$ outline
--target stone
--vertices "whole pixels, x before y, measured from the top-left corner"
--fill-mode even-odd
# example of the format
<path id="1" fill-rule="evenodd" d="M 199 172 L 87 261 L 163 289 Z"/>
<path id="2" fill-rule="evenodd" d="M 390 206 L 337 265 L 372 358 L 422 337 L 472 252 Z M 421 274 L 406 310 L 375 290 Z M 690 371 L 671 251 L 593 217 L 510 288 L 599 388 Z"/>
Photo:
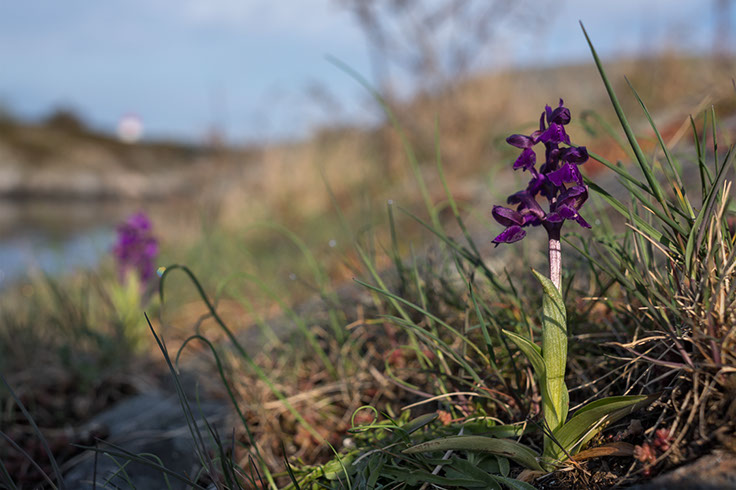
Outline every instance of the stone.
<path id="1" fill-rule="evenodd" d="M 201 467 L 191 432 L 178 397 L 173 394 L 155 391 L 132 397 L 99 414 L 90 421 L 89 425 L 103 428 L 107 434 L 106 441 L 134 454 L 146 453 L 156 455 L 165 467 L 187 479 L 193 478 Z M 67 472 L 64 479 L 67 488 L 76 490 L 93 489 L 93 478 L 96 478 L 96 488 L 135 488 L 139 490 L 157 490 L 169 488 L 161 471 L 153 466 L 137 462 L 128 462 L 123 471 L 119 471 L 125 460 L 98 452 L 95 462 L 95 451 L 86 451 L 70 462 L 72 469 Z M 221 438 L 227 440 L 229 429 L 222 430 L 227 426 L 230 409 L 225 401 L 207 401 L 197 404 L 195 397 L 190 397 L 190 405 L 203 439 L 209 444 L 211 437 L 204 420 L 217 429 Z M 192 488 L 190 484 L 171 476 L 167 476 L 172 490 Z M 98 447 L 102 449 L 119 450 L 100 442 Z M 155 459 L 149 458 L 156 465 Z"/>
<path id="2" fill-rule="evenodd" d="M 649 482 L 630 487 L 637 490 L 667 490 L 671 489 L 686 490 L 717 490 L 736 489 L 736 454 L 720 450 L 716 450 L 712 453 L 677 469 L 659 476 Z"/>

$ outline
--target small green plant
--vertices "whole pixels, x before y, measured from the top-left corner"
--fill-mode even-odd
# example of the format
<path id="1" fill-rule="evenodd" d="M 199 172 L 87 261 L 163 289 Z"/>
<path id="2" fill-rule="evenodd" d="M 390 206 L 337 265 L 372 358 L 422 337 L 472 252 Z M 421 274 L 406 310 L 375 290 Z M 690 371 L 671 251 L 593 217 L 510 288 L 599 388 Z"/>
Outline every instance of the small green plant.
<path id="1" fill-rule="evenodd" d="M 107 293 L 114 309 L 118 328 L 125 343 L 134 352 L 140 352 L 149 342 L 146 324 L 140 320 L 140 309 L 147 309 L 153 293 L 153 279 L 155 275 L 155 260 L 158 254 L 158 242 L 153 234 L 152 223 L 145 213 L 135 213 L 117 227 L 117 241 L 113 249 L 118 269 L 118 281 L 105 284 Z"/>
<path id="2" fill-rule="evenodd" d="M 525 237 L 527 226 L 541 226 L 547 231 L 549 248 L 549 278 L 534 270 L 543 290 L 543 305 L 541 313 L 542 348 L 517 333 L 504 330 L 504 334 L 517 345 L 530 362 L 537 378 L 542 400 L 544 444 L 541 456 L 519 442 L 481 436 L 459 435 L 426 442 L 407 449 L 407 453 L 442 450 L 475 450 L 501 455 L 513 454 L 516 461 L 531 470 L 552 470 L 561 462 L 580 451 L 604 426 L 651 402 L 655 397 L 640 395 L 611 397 L 595 401 L 581 408 L 568 421 L 569 403 L 568 390 L 564 380 L 567 361 L 567 324 L 565 304 L 560 291 L 562 274 L 561 229 L 566 220 L 573 220 L 585 228 L 591 227 L 578 212 L 588 197 L 588 189 L 577 167 L 589 159 L 586 148 L 572 146 L 564 127 L 571 121 L 570 113 L 561 99 L 557 108 L 546 107 L 541 117 L 539 130 L 529 135 L 513 135 L 506 139 L 508 143 L 523 150 L 514 163 L 514 168 L 529 171 L 532 177 L 527 188 L 510 196 L 507 203 L 517 205 L 516 209 L 494 206 L 492 214 L 506 229 L 492 241 L 496 244 L 517 242 Z M 544 145 L 545 161 L 537 171 L 534 148 L 539 142 Z M 547 197 L 550 211 L 545 211 L 536 199 L 539 195 Z"/>

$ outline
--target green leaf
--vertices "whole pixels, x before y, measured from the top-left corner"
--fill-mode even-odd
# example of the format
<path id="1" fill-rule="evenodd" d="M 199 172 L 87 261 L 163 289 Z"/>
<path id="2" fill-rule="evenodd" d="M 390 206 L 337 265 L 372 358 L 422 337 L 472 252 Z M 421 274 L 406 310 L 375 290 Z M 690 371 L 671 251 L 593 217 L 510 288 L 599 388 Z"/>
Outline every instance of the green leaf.
<path id="1" fill-rule="evenodd" d="M 647 406 L 659 397 L 659 393 L 651 395 L 616 396 L 594 401 L 578 410 L 569 421 L 552 434 L 559 445 L 555 444 L 545 449 L 545 456 L 557 460 L 566 458 L 565 451 L 572 455 L 577 453 L 583 446 L 606 426 L 630 414 L 639 409 Z"/>
<path id="2" fill-rule="evenodd" d="M 508 458 L 527 468 L 538 470 L 543 470 L 537 460 L 538 455 L 532 450 L 523 444 L 509 440 L 492 438 L 481 436 L 469 436 L 461 435 L 459 436 L 451 436 L 421 443 L 402 451 L 407 454 L 435 451 L 457 450 L 478 451 L 486 452 Z"/>
<path id="3" fill-rule="evenodd" d="M 530 424 L 522 423 L 516 423 L 518 424 L 498 425 L 485 429 L 484 433 L 487 435 L 500 438 L 508 438 L 519 437 L 525 434 L 532 432 L 534 428 Z"/>
<path id="4" fill-rule="evenodd" d="M 544 288 L 542 315 L 542 356 L 544 361 L 545 371 L 544 383 L 545 389 L 542 394 L 544 417 L 550 431 L 555 431 L 565 422 L 568 410 L 567 388 L 564 379 L 567 356 L 567 331 L 565 306 L 560 292 L 550 279 L 534 270 L 533 272 Z"/>
<path id="5" fill-rule="evenodd" d="M 329 480 L 336 480 L 347 476 L 346 472 L 346 468 L 350 466 L 355 458 L 355 454 L 351 453 L 343 456 L 336 455 L 338 456 L 321 467 L 325 478 Z"/>
<path id="6" fill-rule="evenodd" d="M 502 330 L 502 333 L 515 343 L 516 345 L 527 358 L 531 364 L 536 375 L 539 380 L 545 380 L 545 370 L 546 372 L 544 361 L 542 357 L 542 352 L 540 347 L 527 339 L 515 333 L 506 330 Z"/>
<path id="7" fill-rule="evenodd" d="M 453 465 L 454 469 L 468 476 L 484 481 L 486 485 L 484 488 L 501 488 L 501 485 L 512 490 L 532 490 L 535 488 L 527 483 L 510 478 L 485 472 L 480 468 L 474 465 L 469 461 L 458 459 L 453 459 Z"/>
<path id="8" fill-rule="evenodd" d="M 377 457 L 370 460 L 368 466 L 368 471 L 367 488 L 371 489 L 375 488 L 378 479 L 382 473 L 382 470 L 384 466 L 384 457 Z"/>
<path id="9" fill-rule="evenodd" d="M 405 483 L 409 485 L 415 485 L 426 482 L 447 487 L 472 488 L 483 488 L 485 482 L 474 479 L 466 478 L 448 478 L 433 474 L 427 471 L 421 470 L 408 470 L 405 468 L 397 469 L 384 467 L 382 471 L 385 476 L 389 477 L 398 482 Z"/>
<path id="10" fill-rule="evenodd" d="M 438 416 L 438 412 L 433 412 L 433 413 L 421 415 L 403 425 L 402 428 L 408 434 L 410 434 L 434 421 Z"/>

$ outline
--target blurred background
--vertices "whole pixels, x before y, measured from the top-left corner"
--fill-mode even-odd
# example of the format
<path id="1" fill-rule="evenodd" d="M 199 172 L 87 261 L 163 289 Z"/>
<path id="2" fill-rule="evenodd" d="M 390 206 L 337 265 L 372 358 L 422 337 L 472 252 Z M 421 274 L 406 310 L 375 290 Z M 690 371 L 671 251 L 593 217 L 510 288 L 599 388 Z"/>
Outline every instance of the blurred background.
<path id="1" fill-rule="evenodd" d="M 502 149 L 497 139 L 530 120 L 542 105 L 564 97 L 574 112 L 602 105 L 603 98 L 578 21 L 583 21 L 618 84 L 626 73 L 644 94 L 656 83 L 664 84 L 647 99 L 661 117 L 673 119 L 700 109 L 705 97 L 728 91 L 736 14 L 732 1 L 622 1 L 603 4 L 576 0 L 554 2 L 425 0 L 316 0 L 311 2 L 215 1 L 92 3 L 74 0 L 62 3 L 11 2 L 0 6 L 0 253 L 0 286 L 14 282 L 31 269 L 57 274 L 95 265 L 112 247 L 114 224 L 135 210 L 151 212 L 164 242 L 195 243 L 205 227 L 241 228 L 250 222 L 274 218 L 291 225 L 305 224 L 331 207 L 321 174 L 333 180 L 339 204 L 349 206 L 369 189 L 390 190 L 403 178 L 402 150 L 375 98 L 339 65 L 343 64 L 364 77 L 395 111 L 422 159 L 433 154 L 434 124 L 439 125 L 448 177 L 491 172 Z M 320 236 L 321 243 L 336 243 L 334 238 Z M 169 249 L 170 259 L 185 259 Z"/>
<path id="2" fill-rule="evenodd" d="M 140 242 L 159 241 L 153 265 L 187 264 L 233 330 L 264 332 L 271 344 L 247 337 L 269 376 L 285 376 L 284 386 L 295 386 L 289 367 L 311 375 L 320 369 L 270 354 L 276 331 L 313 320 L 306 313 L 278 322 L 279 314 L 318 295 L 329 305 L 338 341 L 347 319 L 365 315 L 355 289 L 344 288 L 354 277 L 368 277 L 353 244 L 360 243 L 375 270 L 388 270 L 393 257 L 428 256 L 429 245 L 439 240 L 401 210 L 411 212 L 452 236 L 459 236 L 444 187 L 450 188 L 469 231 L 489 261 L 501 262 L 502 247 L 492 253 L 490 241 L 500 231 L 489 210 L 524 183 L 524 175 L 510 168 L 518 152 L 504 142 L 508 134 L 533 132 L 543 107 L 563 99 L 573 115 L 568 131 L 574 141 L 615 162 L 629 163 L 613 112 L 578 21 L 583 21 L 645 151 L 654 153 L 656 139 L 626 81 L 639 91 L 670 149 L 691 149 L 690 114 L 701 128 L 703 112 L 714 107 L 719 119 L 719 144 L 726 149 L 736 135 L 736 7 L 733 0 L 620 0 L 615 2 L 495 0 L 253 0 L 88 2 L 69 0 L 62 2 L 0 2 L 0 369 L 42 427 L 52 429 L 60 452 L 76 439 L 65 432 L 127 396 L 161 384 L 170 378 L 140 312 L 146 311 L 173 351 L 195 331 L 222 338 L 196 291 L 185 279 L 168 281 L 165 309 L 154 294 L 156 281 L 125 281 L 113 254 L 118 226 L 135 213 L 145 213 L 153 223 Z M 32 455 L 45 458 L 22 414 L 9 408 L 0 420 Z M 618 185 L 592 160 L 581 169 L 607 189 Z M 527 239 L 504 257 L 541 257 L 534 243 Z M 15 453 L 10 471 L 29 470 L 28 488 L 38 483 L 24 458 Z M 332 346 L 333 334 L 319 320 L 315 329 Z M 0 390 L 0 405 L 11 408 L 11 400 Z M 334 288 L 342 295 L 343 303 L 332 306 Z M 684 151 L 681 164 L 697 168 Z"/>

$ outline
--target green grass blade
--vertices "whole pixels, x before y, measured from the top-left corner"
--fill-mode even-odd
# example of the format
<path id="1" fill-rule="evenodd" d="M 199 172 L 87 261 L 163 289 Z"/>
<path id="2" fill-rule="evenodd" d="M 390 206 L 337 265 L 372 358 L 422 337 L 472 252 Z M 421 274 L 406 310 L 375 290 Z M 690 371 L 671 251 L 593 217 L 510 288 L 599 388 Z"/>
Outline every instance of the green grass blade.
<path id="1" fill-rule="evenodd" d="M 706 173 L 708 170 L 706 164 L 705 155 L 701 146 L 697 129 L 694 119 L 690 114 L 689 119 L 693 135 L 695 149 L 697 158 L 700 181 L 701 193 L 701 201 L 705 199 L 706 191 Z"/>
<path id="2" fill-rule="evenodd" d="M 62 474 L 48 443 L 31 415 L 27 410 L 25 406 L 17 396 L 12 388 L 3 375 L 0 373 L 0 380 L 7 390 L 13 400 L 20 409 L 23 415 L 32 427 L 34 433 L 38 438 L 48 458 L 58 484 L 58 488 L 62 490 L 66 487 L 65 486 Z M 52 486 L 56 487 L 52 482 Z M 44 472 L 41 473 L 46 476 Z"/>
<path id="3" fill-rule="evenodd" d="M 394 129 L 399 135 L 406 156 L 417 183 L 426 208 L 434 225 L 439 228 L 439 218 L 434 209 L 425 181 L 423 177 L 413 148 L 403 128 L 388 103 L 380 93 L 372 87 L 368 81 L 348 65 L 334 57 L 328 55 L 327 60 L 348 75 L 370 93 L 373 98 L 380 104 L 388 117 Z"/>
<path id="4" fill-rule="evenodd" d="M 653 196 L 651 189 L 647 185 L 643 183 L 626 171 L 622 165 L 614 164 L 603 157 L 589 150 L 587 151 L 590 157 L 597 161 L 616 173 L 621 177 L 627 181 Z"/>
<path id="5" fill-rule="evenodd" d="M 676 235 L 684 235 L 688 232 L 686 229 L 672 218 L 670 213 L 663 211 L 657 207 L 652 206 L 650 202 L 642 194 L 639 190 L 629 183 L 625 181 L 621 181 L 621 183 L 638 202 L 661 221 L 666 224 L 673 230 Z"/>
<path id="6" fill-rule="evenodd" d="M 659 204 L 667 211 L 668 210 L 667 203 L 663 190 L 661 186 L 654 176 L 651 166 L 643 152 L 625 115 L 611 84 L 608 79 L 600 59 L 581 21 L 581 27 L 594 59 L 597 68 L 618 118 L 624 132 L 650 188 Z"/>
<path id="7" fill-rule="evenodd" d="M 115 450 L 93 446 L 74 445 L 78 448 L 95 452 L 100 454 L 107 455 L 113 458 L 118 458 L 150 467 L 181 482 L 194 490 L 207 490 L 207 489 L 188 478 L 153 461 L 126 450 L 123 448 L 107 441 L 101 441 L 107 446 Z"/>
<path id="8" fill-rule="evenodd" d="M 406 282 L 405 271 L 399 250 L 395 221 L 393 210 L 393 201 L 388 201 L 387 206 L 387 210 L 389 221 L 389 227 L 391 242 L 391 253 L 389 254 L 393 262 L 396 269 L 400 284 L 399 285 L 399 290 L 402 295 L 406 290 Z"/>
<path id="9" fill-rule="evenodd" d="M 685 250 L 685 255 L 687 270 L 693 280 L 695 277 L 696 271 L 694 265 L 704 237 L 707 227 L 703 225 L 706 217 L 710 216 L 717 201 L 717 197 L 721 190 L 720 187 L 726 175 L 726 171 L 734 157 L 736 153 L 733 148 L 730 148 L 724 159 L 722 166 L 718 169 L 715 181 L 707 190 L 703 205 L 697 216 L 689 234 Z"/>
<path id="10" fill-rule="evenodd" d="M 634 222 L 636 226 L 659 243 L 677 253 L 677 250 L 669 239 L 661 232 L 656 229 L 651 225 L 638 216 L 634 215 Z M 596 192 L 620 214 L 625 217 L 630 217 L 629 209 L 609 193 L 586 177 L 585 182 L 592 190 Z"/>
<path id="11" fill-rule="evenodd" d="M 475 256 L 480 257 L 480 253 L 460 214 L 457 204 L 449 188 L 449 186 L 445 177 L 440 147 L 439 122 L 436 120 L 435 129 L 435 147 L 437 171 L 453 215 L 461 230 L 464 236 Z"/>
<path id="12" fill-rule="evenodd" d="M 451 359 L 470 374 L 477 385 L 482 385 L 483 383 L 481 376 L 478 373 L 467 361 L 465 357 L 455 351 L 437 335 L 424 329 L 412 322 L 393 316 L 387 315 L 381 317 L 387 319 L 425 339 L 426 343 L 434 346 L 434 348 L 439 349 L 445 353 Z"/>
<path id="13" fill-rule="evenodd" d="M 184 340 L 177 353 L 174 364 L 178 366 L 180 355 L 189 343 L 194 340 L 198 340 L 206 344 L 209 348 L 215 361 L 217 370 L 221 380 L 226 389 L 229 398 L 238 415 L 245 430 L 251 445 L 255 450 L 259 463 L 263 469 L 268 470 L 263 463 L 263 459 L 260 453 L 260 450 L 249 428 L 246 417 L 243 413 L 227 378 L 225 374 L 223 366 L 218 353 L 211 341 L 205 337 L 199 334 L 195 334 Z"/>
<path id="14" fill-rule="evenodd" d="M 355 282 L 380 294 L 391 298 L 408 306 L 436 322 L 462 341 L 477 353 L 486 364 L 488 364 L 489 360 L 483 352 L 477 345 L 456 329 L 432 313 L 418 305 L 396 295 L 385 289 L 371 285 L 357 279 L 354 279 Z"/>
<path id="15" fill-rule="evenodd" d="M 496 278 L 494 273 L 486 266 L 480 255 L 475 255 L 466 248 L 458 244 L 455 240 L 434 228 L 424 221 L 407 210 L 400 207 L 399 209 L 413 219 L 448 245 L 455 251 L 472 265 L 482 270 L 484 274 L 495 288 L 500 291 L 508 292 L 507 288 L 500 284 Z"/>
<path id="16" fill-rule="evenodd" d="M 4 439 L 10 446 L 18 452 L 29 462 L 32 467 L 36 469 L 46 482 L 50 485 L 52 489 L 56 490 L 58 488 L 51 479 L 33 458 L 19 445 L 6 434 L 0 430 L 0 439 Z M 4 478 L 12 488 L 17 488 L 4 465 L 2 465 L 3 474 Z"/>
<path id="17" fill-rule="evenodd" d="M 626 81 L 644 113 L 657 139 L 659 145 L 662 150 L 671 172 L 672 177 L 677 185 L 677 188 L 673 185 L 673 189 L 676 195 L 681 198 L 681 203 L 687 214 L 682 214 L 686 217 L 691 220 L 695 217 L 692 207 L 686 196 L 686 189 L 680 177 L 680 173 L 674 165 L 673 158 L 651 116 L 644 102 L 634 88 L 630 81 L 626 77 Z M 677 192 L 678 187 L 681 192 Z"/>

